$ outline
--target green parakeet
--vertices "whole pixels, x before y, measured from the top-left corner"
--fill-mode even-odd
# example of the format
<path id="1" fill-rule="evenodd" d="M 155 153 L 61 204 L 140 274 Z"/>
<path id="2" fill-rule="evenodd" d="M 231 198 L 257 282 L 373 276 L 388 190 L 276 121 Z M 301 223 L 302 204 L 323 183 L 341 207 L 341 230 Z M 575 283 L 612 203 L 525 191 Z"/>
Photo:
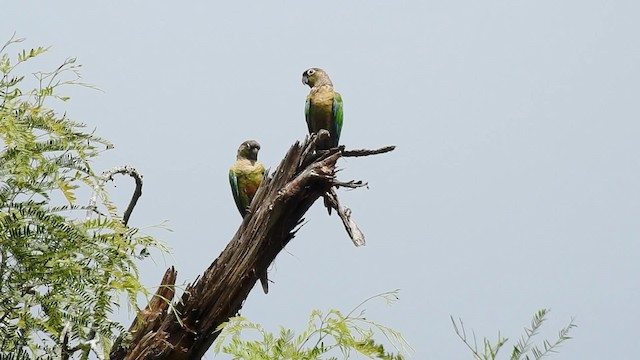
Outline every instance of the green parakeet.
<path id="1" fill-rule="evenodd" d="M 308 85 L 311 89 L 306 99 L 305 112 L 305 116 L 308 128 L 310 134 L 315 133 L 322 129 L 328 130 L 331 139 L 327 142 L 317 144 L 319 149 L 326 149 L 338 146 L 343 123 L 343 102 L 340 94 L 334 91 L 333 85 L 327 73 L 323 70 L 319 68 L 310 68 L 303 72 L 302 79 L 303 84 Z"/>
<path id="2" fill-rule="evenodd" d="M 265 169 L 263 165 L 257 161 L 257 158 L 260 147 L 259 143 L 254 140 L 249 140 L 242 143 L 239 147 L 237 151 L 236 163 L 229 169 L 229 179 L 233 196 L 237 207 L 243 218 L 247 215 L 252 200 L 264 177 Z M 259 275 L 264 293 L 268 294 L 268 284 L 267 273 Z"/>
<path id="3" fill-rule="evenodd" d="M 242 143 L 237 151 L 236 163 L 229 169 L 229 179 L 234 199 L 240 214 L 245 217 L 251 202 L 264 177 L 265 168 L 261 163 L 257 161 L 257 156 L 260 149 L 259 143 L 253 140 L 249 140 Z"/>

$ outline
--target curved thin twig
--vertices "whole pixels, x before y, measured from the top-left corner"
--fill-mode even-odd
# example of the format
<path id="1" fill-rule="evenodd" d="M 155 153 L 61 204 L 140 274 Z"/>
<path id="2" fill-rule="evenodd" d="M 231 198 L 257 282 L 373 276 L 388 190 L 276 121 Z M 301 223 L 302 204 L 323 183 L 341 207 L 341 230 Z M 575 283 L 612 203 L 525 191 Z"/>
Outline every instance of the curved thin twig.
<path id="1" fill-rule="evenodd" d="M 136 185 L 131 199 L 123 216 L 123 225 L 127 225 L 133 210 L 136 205 L 138 200 L 142 195 L 142 187 L 143 183 L 142 180 L 143 176 L 133 167 L 126 165 L 112 168 L 103 172 L 100 178 L 100 184 L 96 185 L 88 206 L 87 219 L 91 217 L 92 212 L 96 211 L 97 204 L 98 190 L 99 187 L 108 181 L 113 181 L 113 176 L 116 174 L 125 174 L 134 178 Z"/>

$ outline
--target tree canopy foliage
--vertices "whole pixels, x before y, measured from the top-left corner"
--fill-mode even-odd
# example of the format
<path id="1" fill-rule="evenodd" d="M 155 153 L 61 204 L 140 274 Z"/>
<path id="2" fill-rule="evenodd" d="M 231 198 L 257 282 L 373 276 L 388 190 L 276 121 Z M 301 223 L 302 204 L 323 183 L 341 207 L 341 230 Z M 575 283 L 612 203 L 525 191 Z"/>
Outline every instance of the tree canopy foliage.
<path id="1" fill-rule="evenodd" d="M 402 360 L 412 349 L 399 332 L 366 318 L 364 305 L 372 299 L 384 299 L 391 304 L 398 299 L 396 290 L 371 297 L 346 314 L 336 310 L 330 310 L 325 314 L 317 310 L 313 311 L 309 318 L 306 329 L 297 336 L 292 330 L 283 328 L 276 334 L 269 332 L 262 325 L 253 323 L 242 317 L 236 317 L 219 327 L 220 335 L 214 347 L 216 352 L 232 355 L 234 359 L 258 360 L 277 359 L 303 360 L 310 359 L 347 359 L 357 354 L 371 359 L 394 360 Z M 259 340 L 243 340 L 242 333 L 252 330 L 258 334 Z M 395 350 L 389 351 L 377 338 L 384 337 Z"/>
<path id="2" fill-rule="evenodd" d="M 91 161 L 103 151 L 113 147 L 110 143 L 87 130 L 84 125 L 46 107 L 47 101 L 69 101 L 58 92 L 67 85 L 82 85 L 75 59 L 69 58 L 53 71 L 33 73 L 37 85 L 32 89 L 25 89 L 25 75 L 20 73 L 21 66 L 46 52 L 43 47 L 19 52 L 15 58 L 6 52 L 22 39 L 11 38 L 0 50 L 0 175 L 0 354 L 22 354 L 37 357 L 66 358 L 75 353 L 105 355 L 115 336 L 124 329 L 108 318 L 123 293 L 134 303 L 138 293 L 144 290 L 139 281 L 135 261 L 143 249 L 159 245 L 155 240 L 124 224 L 104 187 L 104 179 L 91 168 Z M 87 198 L 92 192 L 97 200 L 95 204 Z"/>

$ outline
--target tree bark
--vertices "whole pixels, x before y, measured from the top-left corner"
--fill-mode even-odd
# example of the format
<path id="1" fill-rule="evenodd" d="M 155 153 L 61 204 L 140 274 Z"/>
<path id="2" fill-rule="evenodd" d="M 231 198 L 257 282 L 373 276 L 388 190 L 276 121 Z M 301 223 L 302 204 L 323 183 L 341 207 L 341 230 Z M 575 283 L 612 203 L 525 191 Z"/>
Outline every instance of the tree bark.
<path id="1" fill-rule="evenodd" d="M 222 252 L 195 282 L 187 286 L 180 299 L 173 302 L 174 288 L 177 272 L 173 267 L 168 269 L 156 294 L 144 310 L 140 312 L 127 333 L 112 347 L 110 359 L 201 359 L 218 335 L 216 329 L 230 318 L 238 314 L 245 300 L 261 274 L 265 273 L 268 267 L 279 253 L 296 234 L 306 212 L 319 197 L 323 196 L 328 210 L 335 209 L 356 246 L 364 245 L 364 236 L 350 216 L 352 211 L 340 206 L 335 188 L 342 186 L 354 188 L 368 185 L 362 182 L 338 182 L 335 177 L 337 160 L 344 156 L 365 156 L 392 151 L 394 146 L 375 150 L 361 150 L 345 151 L 343 146 L 323 151 L 316 151 L 315 142 L 326 135 L 322 130 L 319 136 L 312 136 L 302 143 L 297 142 L 291 147 L 278 167 L 271 176 L 266 176 L 253 200 L 248 214 L 233 238 Z"/>

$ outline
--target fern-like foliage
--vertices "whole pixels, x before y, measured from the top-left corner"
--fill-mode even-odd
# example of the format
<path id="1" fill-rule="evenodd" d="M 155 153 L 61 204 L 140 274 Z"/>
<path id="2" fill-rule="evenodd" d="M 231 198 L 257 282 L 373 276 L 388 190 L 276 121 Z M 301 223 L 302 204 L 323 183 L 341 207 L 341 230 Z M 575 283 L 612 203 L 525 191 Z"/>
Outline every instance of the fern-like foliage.
<path id="1" fill-rule="evenodd" d="M 371 359 L 396 360 L 404 359 L 402 353 L 409 352 L 411 348 L 397 331 L 365 318 L 362 308 L 365 303 L 373 299 L 382 298 L 390 302 L 397 300 L 397 289 L 396 291 L 380 294 L 366 300 L 346 315 L 337 310 L 331 310 L 325 314 L 317 310 L 313 311 L 308 321 L 306 330 L 297 336 L 292 330 L 283 328 L 276 334 L 266 331 L 261 325 L 253 323 L 242 317 L 235 317 L 217 329 L 221 332 L 214 346 L 214 352 L 232 355 L 234 359 L 257 360 L 284 359 L 299 360 L 326 359 L 339 359 L 335 355 L 340 354 L 340 359 L 349 359 L 355 352 Z M 261 339 L 254 341 L 241 339 L 241 335 L 248 330 L 254 330 Z M 395 348 L 390 352 L 373 337 L 381 335 Z"/>
<path id="2" fill-rule="evenodd" d="M 548 309 L 542 309 L 535 314 L 532 320 L 530 328 L 525 328 L 525 333 L 514 346 L 511 355 L 510 360 L 529 360 L 533 359 L 538 360 L 557 352 L 558 349 L 563 342 L 570 339 L 569 332 L 576 326 L 572 318 L 567 326 L 563 328 L 559 331 L 558 338 L 552 343 L 547 340 L 543 340 L 542 344 L 542 348 L 533 344 L 533 338 L 538 334 L 539 330 L 543 324 L 549 311 Z M 475 334 L 472 332 L 472 339 L 468 337 L 462 320 L 455 321 L 452 316 L 451 319 L 455 332 L 468 348 L 476 360 L 496 360 L 500 349 L 508 342 L 508 338 L 504 338 L 499 333 L 495 344 L 485 337 L 482 342 L 482 347 L 479 348 Z"/>
<path id="3" fill-rule="evenodd" d="M 107 319 L 123 292 L 133 301 L 142 289 L 134 260 L 141 249 L 156 246 L 154 240 L 123 224 L 118 217 L 99 176 L 92 169 L 89 162 L 112 144 L 85 130 L 85 126 L 44 107 L 47 99 L 70 100 L 56 93 L 62 85 L 81 84 L 75 59 L 68 59 L 52 72 L 34 74 L 38 86 L 32 90 L 21 89 L 23 75 L 14 75 L 18 66 L 47 51 L 44 47 L 20 52 L 14 62 L 6 50 L 23 39 L 12 38 L 0 50 L 0 211 L 0 359 L 17 359 L 27 357 L 66 359 L 87 356 L 91 350 L 100 358 L 105 358 L 115 334 L 124 330 L 122 326 Z M 107 210 L 105 214 L 92 212 L 93 216 L 83 216 L 88 208 L 78 203 L 78 189 L 87 194 L 96 191 Z"/>

